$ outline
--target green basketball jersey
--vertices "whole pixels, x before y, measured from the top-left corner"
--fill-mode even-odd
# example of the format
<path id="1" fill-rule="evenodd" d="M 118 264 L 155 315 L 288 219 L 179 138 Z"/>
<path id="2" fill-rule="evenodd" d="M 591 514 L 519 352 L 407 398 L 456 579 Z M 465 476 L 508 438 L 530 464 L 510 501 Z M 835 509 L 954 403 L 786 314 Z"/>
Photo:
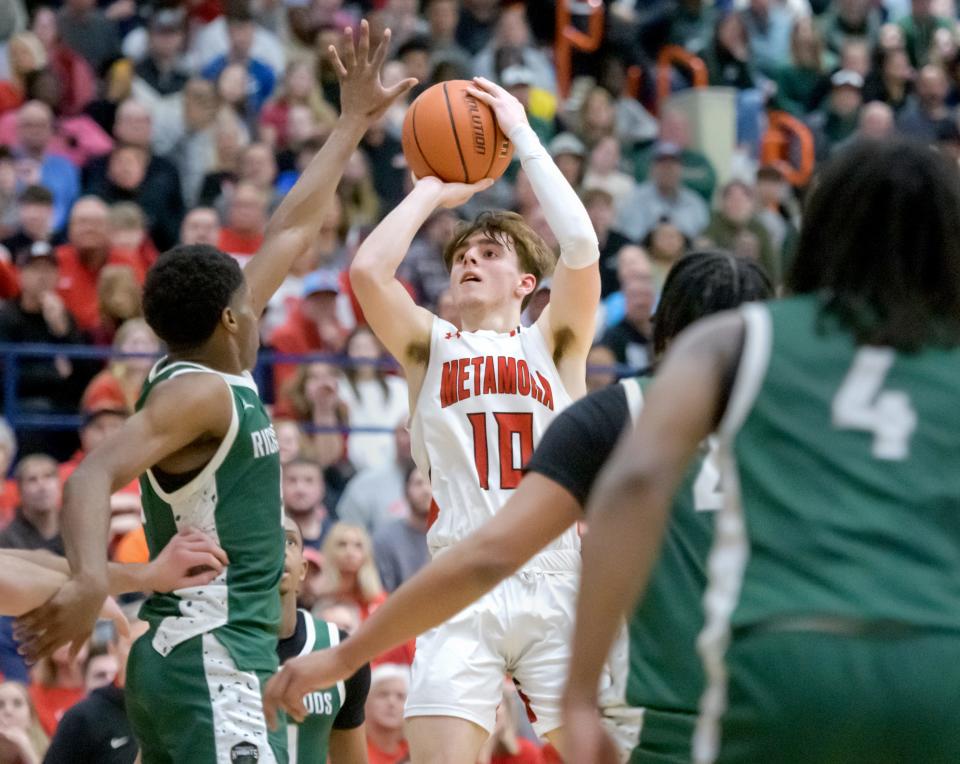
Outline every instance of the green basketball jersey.
<path id="1" fill-rule="evenodd" d="M 178 375 L 206 373 L 220 376 L 232 391 L 233 415 L 229 430 L 209 463 L 185 485 L 169 493 L 163 489 L 151 469 L 140 478 L 146 537 L 152 559 L 182 527 L 193 527 L 211 536 L 227 553 L 230 565 L 211 584 L 151 596 L 144 604 L 139 615 L 155 627 L 154 648 L 164 656 L 190 637 L 212 632 L 226 648 L 240 670 L 272 671 L 278 666 L 275 650 L 280 618 L 279 584 L 284 560 L 279 450 L 272 425 L 250 373 L 231 376 L 198 364 L 173 361 L 163 358 L 151 370 L 136 408 L 142 407 L 155 386 Z"/>
<path id="2" fill-rule="evenodd" d="M 718 522 L 717 546 L 710 564 L 714 616 L 726 609 L 733 628 L 810 618 L 905 624 L 918 628 L 960 631 L 960 470 L 956 469 L 960 458 L 960 349 L 926 348 L 910 355 L 882 347 L 857 346 L 851 334 L 822 311 L 818 297 L 803 296 L 743 309 L 746 331 L 741 362 L 721 431 L 724 442 L 724 486 L 731 499 Z"/>
<path id="3" fill-rule="evenodd" d="M 684 713 L 695 713 L 704 684 L 703 670 L 695 651 L 696 638 L 703 625 L 702 602 L 706 579 L 705 563 L 711 544 L 713 529 L 713 511 L 720 509 L 722 497 L 719 491 L 720 473 L 715 460 L 715 449 L 704 444 L 691 464 L 675 496 L 671 515 L 658 562 L 651 576 L 645 595 L 629 619 L 629 671 L 625 698 L 631 706 Z M 626 381 L 624 385 L 635 384 L 643 391 L 652 381 L 650 377 Z M 634 419 L 639 412 L 640 401 L 633 402 L 628 388 L 628 401 Z"/>
<path id="4" fill-rule="evenodd" d="M 327 764 L 329 738 L 336 718 L 345 701 L 345 683 L 341 680 L 335 686 L 309 693 L 302 699 L 309 714 L 300 725 L 290 721 L 287 728 L 290 764 Z M 336 625 L 315 618 L 307 611 L 299 610 L 306 627 L 306 639 L 299 656 L 329 648 L 339 644 L 339 630 Z"/>

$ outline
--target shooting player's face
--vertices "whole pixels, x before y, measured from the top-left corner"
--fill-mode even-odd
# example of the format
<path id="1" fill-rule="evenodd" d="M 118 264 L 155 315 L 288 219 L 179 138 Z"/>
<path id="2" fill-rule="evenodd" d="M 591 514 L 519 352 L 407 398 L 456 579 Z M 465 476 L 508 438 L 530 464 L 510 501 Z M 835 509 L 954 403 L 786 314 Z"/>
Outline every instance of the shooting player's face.
<path id="1" fill-rule="evenodd" d="M 521 300 L 526 293 L 518 291 L 525 276 L 521 271 L 517 254 L 514 248 L 500 237 L 494 238 L 484 232 L 477 232 L 467 240 L 464 247 L 454 255 L 451 265 L 451 292 L 458 306 L 483 305 L 493 307 L 514 299 Z"/>

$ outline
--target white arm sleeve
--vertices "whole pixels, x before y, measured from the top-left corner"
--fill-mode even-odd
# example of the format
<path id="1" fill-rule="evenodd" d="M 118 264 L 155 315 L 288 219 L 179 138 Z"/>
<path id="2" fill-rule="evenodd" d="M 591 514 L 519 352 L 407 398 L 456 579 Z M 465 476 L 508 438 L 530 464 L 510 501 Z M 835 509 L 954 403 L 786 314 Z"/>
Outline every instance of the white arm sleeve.
<path id="1" fill-rule="evenodd" d="M 588 267 L 599 259 L 599 247 L 598 240 L 586 210 L 581 201 L 540 142 L 532 128 L 525 123 L 513 128 L 508 136 L 514 145 L 516 153 L 530 181 L 533 190 L 543 210 L 547 222 L 559 242 L 561 259 L 568 268 L 577 269 Z"/>

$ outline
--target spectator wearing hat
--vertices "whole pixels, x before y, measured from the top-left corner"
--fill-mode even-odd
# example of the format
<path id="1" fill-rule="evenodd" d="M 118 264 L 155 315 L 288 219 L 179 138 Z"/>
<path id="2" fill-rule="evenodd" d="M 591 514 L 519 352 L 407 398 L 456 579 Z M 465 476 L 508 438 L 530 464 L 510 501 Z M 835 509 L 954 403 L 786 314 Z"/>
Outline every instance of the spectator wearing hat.
<path id="1" fill-rule="evenodd" d="M 291 308 L 287 320 L 275 330 L 270 338 L 270 344 L 276 352 L 289 354 L 322 353 L 338 353 L 344 348 L 347 332 L 338 315 L 338 297 L 341 292 L 338 274 L 330 271 L 318 270 L 307 275 L 303 281 L 303 295 L 301 300 Z M 296 366 L 292 364 L 276 363 L 274 367 L 275 390 L 281 390 L 295 372 Z"/>
<path id="2" fill-rule="evenodd" d="M 189 76 L 182 66 L 185 37 L 185 14 L 182 8 L 168 8 L 152 12 L 148 20 L 147 55 L 136 65 L 134 70 L 137 78 L 154 91 L 158 97 L 179 93 L 185 86 Z"/>
<path id="3" fill-rule="evenodd" d="M 60 464 L 58 470 L 61 481 L 65 482 L 84 458 L 98 446 L 122 427 L 123 423 L 132 412 L 119 388 L 104 383 L 96 377 L 84 394 L 80 406 L 82 421 L 79 432 L 80 447 L 70 459 Z M 139 490 L 135 481 L 123 489 L 134 494 L 139 497 Z"/>
<path id="4" fill-rule="evenodd" d="M 43 453 L 33 453 L 22 458 L 16 468 L 14 474 L 20 498 L 20 502 L 13 519 L 0 533 L 0 548 L 32 550 L 46 550 L 61 555 L 65 554 L 60 532 L 60 513 L 62 498 L 62 483 L 59 477 L 56 460 Z"/>
<path id="5" fill-rule="evenodd" d="M 547 145 L 553 138 L 556 132 L 555 122 L 540 115 L 533 107 L 533 101 L 539 91 L 534 88 L 535 76 L 533 71 L 528 67 L 522 64 L 513 64 L 504 68 L 500 74 L 499 84 L 514 96 L 523 105 L 530 125 L 534 130 L 543 145 Z"/>
<path id="6" fill-rule="evenodd" d="M 63 298 L 57 293 L 58 265 L 54 251 L 47 242 L 37 241 L 29 249 L 21 250 L 16 261 L 20 284 L 20 295 L 0 306 L 0 342 L 61 344 L 66 345 L 82 343 L 82 338 Z M 83 384 L 76 373 L 75 364 L 62 355 L 56 357 L 23 357 L 18 361 L 17 396 L 19 409 L 27 413 L 74 412 Z M 20 435 L 24 452 L 43 450 L 47 437 L 31 431 Z"/>
<path id="7" fill-rule="evenodd" d="M 738 248 L 745 246 L 742 242 L 749 237 L 755 243 L 749 253 L 761 264 L 775 286 L 782 284 L 782 269 L 779 256 L 772 245 L 767 231 L 756 215 L 756 198 L 754 188 L 742 179 L 734 179 L 725 184 L 721 190 L 719 207 L 714 212 L 710 223 L 703 235 L 719 248 L 737 252 Z"/>
<path id="8" fill-rule="evenodd" d="M 55 233 L 53 229 L 54 211 L 54 201 L 52 193 L 45 186 L 35 185 L 26 188 L 19 196 L 17 206 L 18 227 L 16 232 L 2 241 L 2 245 L 6 247 L 14 261 L 18 260 L 24 252 L 29 251 L 36 242 L 45 242 L 56 247 L 64 240 L 62 233 Z"/>
<path id="9" fill-rule="evenodd" d="M 66 158 L 51 152 L 51 145 L 54 134 L 54 116 L 49 106 L 39 101 L 29 101 L 20 108 L 16 115 L 16 130 L 17 142 L 13 152 L 17 162 L 18 181 L 24 185 L 41 184 L 52 192 L 54 203 L 53 229 L 60 230 L 64 227 L 70 208 L 79 195 L 80 190 L 79 175 L 76 167 Z"/>
<path id="10" fill-rule="evenodd" d="M 689 118 L 681 110 L 668 107 L 661 112 L 660 131 L 660 141 L 673 144 L 680 148 L 680 171 L 681 183 L 687 188 L 699 194 L 707 204 L 711 203 L 717 180 L 717 174 L 710 161 L 704 154 L 692 148 Z M 654 143 L 637 151 L 633 156 L 634 176 L 638 184 L 648 180 L 658 144 Z"/>
<path id="11" fill-rule="evenodd" d="M 586 156 L 586 145 L 574 134 L 567 131 L 556 136 L 548 145 L 548 152 L 570 185 L 575 189 L 579 189 L 584 169 L 584 163 Z"/>
<path id="12" fill-rule="evenodd" d="M 81 331 L 92 331 L 98 324 L 100 319 L 97 292 L 97 286 L 100 273 L 107 265 L 127 266 L 131 269 L 138 283 L 143 283 L 145 270 L 139 258 L 113 249 L 110 244 L 109 209 L 103 201 L 93 195 L 79 199 L 71 212 L 67 243 L 55 249 L 59 267 L 58 291 Z"/>
<path id="13" fill-rule="evenodd" d="M 914 94 L 909 99 L 907 105 L 900 114 L 897 123 L 897 129 L 902 134 L 926 142 L 935 142 L 940 123 L 952 121 L 957 114 L 946 103 L 949 87 L 945 72 L 940 66 L 929 64 L 921 69 L 916 79 Z"/>
<path id="14" fill-rule="evenodd" d="M 814 137 L 814 148 L 817 161 L 824 161 L 831 155 L 837 146 L 852 135 L 857 128 L 859 113 L 862 103 L 863 77 L 856 71 L 841 69 L 831 76 L 831 89 L 826 102 L 822 108 L 808 116 L 807 123 Z"/>
<path id="15" fill-rule="evenodd" d="M 689 238 L 695 238 L 709 223 L 709 210 L 706 203 L 700 195 L 682 185 L 682 149 L 674 143 L 659 141 L 654 148 L 649 180 L 639 184 L 624 201 L 618 212 L 614 229 L 632 241 L 641 241 L 657 221 L 666 216 Z"/>

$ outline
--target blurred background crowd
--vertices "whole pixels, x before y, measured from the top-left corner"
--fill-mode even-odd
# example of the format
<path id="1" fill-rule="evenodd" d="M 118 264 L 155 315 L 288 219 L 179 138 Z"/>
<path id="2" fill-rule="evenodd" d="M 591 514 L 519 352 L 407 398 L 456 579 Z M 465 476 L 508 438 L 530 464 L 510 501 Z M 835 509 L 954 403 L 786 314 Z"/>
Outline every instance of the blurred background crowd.
<path id="1" fill-rule="evenodd" d="M 257 251 L 271 212 L 327 137 L 338 110 L 337 77 L 322 52 L 365 16 L 376 38 L 389 26 L 393 34 L 384 81 L 416 76 L 421 84 L 366 134 L 338 189 L 337 200 L 309 255 L 297 263 L 264 315 L 258 384 L 274 415 L 282 457 L 284 506 L 304 531 L 311 568 L 302 602 L 349 631 L 425 561 L 430 484 L 410 463 L 407 386 L 364 322 L 345 271 L 360 241 L 412 186 L 399 140 L 408 101 L 434 82 L 482 75 L 499 82 L 520 100 L 544 145 L 584 200 L 600 242 L 603 295 L 587 386 L 594 389 L 651 364 L 650 329 L 661 286 L 673 263 L 693 247 L 716 246 L 758 260 L 778 286 L 790 265 L 804 193 L 817 164 L 851 141 L 907 134 L 959 160 L 960 38 L 952 0 L 525 0 L 4 0 L 0 5 L 0 391 L 0 546 L 62 551 L 58 517 L 63 482 L 78 462 L 130 415 L 160 344 L 141 317 L 140 292 L 145 273 L 159 253 L 178 243 L 210 243 L 244 262 Z M 65 654 L 29 672 L 18 658 L 8 621 L 0 624 L 0 674 L 30 687 L 0 683 L 0 739 L 16 726 L 10 708 L 30 707 L 29 747 L 38 761 L 59 720 L 111 661 L 107 634 L 77 660 Z M 499 182 L 458 211 L 440 210 L 426 222 L 398 273 L 418 302 L 457 324 L 440 254 L 460 220 L 490 206 L 516 210 L 555 246 L 523 170 L 515 162 Z M 117 561 L 146 559 L 137 485 L 114 495 L 111 552 Z M 403 758 L 401 738 L 384 734 L 380 762 Z M 550 299 L 547 278 L 523 317 L 532 322 Z M 513 741 L 483 755 L 497 759 L 498 755 L 541 756 Z M 409 663 L 409 645 L 384 660 Z"/>

